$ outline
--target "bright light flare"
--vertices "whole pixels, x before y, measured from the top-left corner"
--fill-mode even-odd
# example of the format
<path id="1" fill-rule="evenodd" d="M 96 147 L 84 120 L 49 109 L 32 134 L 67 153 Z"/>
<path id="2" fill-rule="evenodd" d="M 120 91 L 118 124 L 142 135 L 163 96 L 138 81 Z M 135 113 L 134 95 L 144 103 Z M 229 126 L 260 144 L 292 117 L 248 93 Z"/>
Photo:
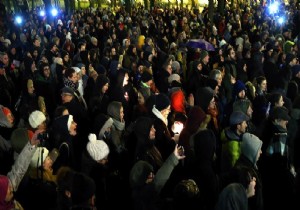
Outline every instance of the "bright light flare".
<path id="1" fill-rule="evenodd" d="M 54 17 L 58 15 L 58 10 L 55 8 L 54 7 L 51 11 L 52 16 Z"/>
<path id="2" fill-rule="evenodd" d="M 16 16 L 16 18 L 15 19 L 17 24 L 21 24 L 22 22 L 23 21 L 21 16 Z"/>

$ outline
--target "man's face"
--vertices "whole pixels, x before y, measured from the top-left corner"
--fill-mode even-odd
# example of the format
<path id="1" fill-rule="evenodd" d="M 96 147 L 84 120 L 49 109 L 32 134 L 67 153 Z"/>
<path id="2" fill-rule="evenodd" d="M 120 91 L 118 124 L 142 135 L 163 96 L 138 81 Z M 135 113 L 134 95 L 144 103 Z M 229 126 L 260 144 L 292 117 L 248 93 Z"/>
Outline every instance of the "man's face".
<path id="1" fill-rule="evenodd" d="M 247 127 L 247 123 L 248 122 L 244 121 L 238 125 L 237 128 L 237 132 L 238 134 L 242 134 L 246 132 Z"/>
<path id="2" fill-rule="evenodd" d="M 9 62 L 9 58 L 7 54 L 5 54 L 4 56 L 3 54 L 2 61 L 6 67 L 7 65 L 8 67 Z"/>

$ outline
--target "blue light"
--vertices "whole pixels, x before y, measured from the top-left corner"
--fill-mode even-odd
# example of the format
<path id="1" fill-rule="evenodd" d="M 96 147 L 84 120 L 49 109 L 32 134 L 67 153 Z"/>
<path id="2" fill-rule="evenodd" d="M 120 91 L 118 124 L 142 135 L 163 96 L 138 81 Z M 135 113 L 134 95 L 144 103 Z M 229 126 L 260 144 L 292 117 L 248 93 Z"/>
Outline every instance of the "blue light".
<path id="1" fill-rule="evenodd" d="M 59 11 L 55 8 L 54 7 L 51 11 L 51 13 L 53 17 L 57 16 L 58 12 Z"/>
<path id="2" fill-rule="evenodd" d="M 42 10 L 39 12 L 39 16 L 44 17 L 45 16 L 45 12 L 46 11 Z"/>
<path id="3" fill-rule="evenodd" d="M 20 16 L 16 16 L 15 19 L 17 24 L 21 24 L 22 22 L 22 17 Z"/>
<path id="4" fill-rule="evenodd" d="M 282 25 L 284 23 L 285 19 L 284 17 L 279 17 L 278 20 L 278 24 Z"/>
<path id="5" fill-rule="evenodd" d="M 278 2 L 275 2 L 269 5 L 269 12 L 270 14 L 274 14 L 278 12 L 279 6 Z"/>

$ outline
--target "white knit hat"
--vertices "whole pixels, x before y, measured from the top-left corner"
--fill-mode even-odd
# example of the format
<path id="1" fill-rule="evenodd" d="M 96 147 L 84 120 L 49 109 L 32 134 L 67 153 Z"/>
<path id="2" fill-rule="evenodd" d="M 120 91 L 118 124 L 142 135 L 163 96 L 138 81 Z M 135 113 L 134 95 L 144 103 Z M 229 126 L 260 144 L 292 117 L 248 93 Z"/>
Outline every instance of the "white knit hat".
<path id="1" fill-rule="evenodd" d="M 180 82 L 180 75 L 176 74 L 171 74 L 168 78 L 168 83 L 171 84 L 174 80 L 178 82 Z"/>
<path id="2" fill-rule="evenodd" d="M 89 141 L 87 145 L 87 150 L 90 155 L 93 159 L 97 161 L 101 160 L 106 157 L 107 157 L 110 151 L 108 145 L 102 140 L 97 140 L 96 135 L 91 133 L 88 137 L 89 139 Z"/>
<path id="3" fill-rule="evenodd" d="M 32 167 L 38 167 L 42 166 L 42 164 L 45 160 L 49 153 L 48 149 L 44 147 L 38 147 L 33 156 L 31 160 L 30 165 Z"/>
<path id="4" fill-rule="evenodd" d="M 44 114 L 43 113 L 43 112 L 36 110 L 37 111 L 33 111 L 30 115 L 28 120 L 30 125 L 32 128 L 36 128 L 45 121 L 46 121 L 46 118 Z"/>

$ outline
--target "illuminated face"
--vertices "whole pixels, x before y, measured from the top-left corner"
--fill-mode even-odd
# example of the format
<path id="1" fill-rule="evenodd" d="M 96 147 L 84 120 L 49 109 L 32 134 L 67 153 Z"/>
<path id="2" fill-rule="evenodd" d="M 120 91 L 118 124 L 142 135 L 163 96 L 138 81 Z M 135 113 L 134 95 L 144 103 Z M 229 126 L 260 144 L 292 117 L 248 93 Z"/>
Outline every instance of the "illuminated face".
<path id="1" fill-rule="evenodd" d="M 43 69 L 43 73 L 45 78 L 49 78 L 50 76 L 50 70 L 49 66 L 45 66 Z"/>
<path id="2" fill-rule="evenodd" d="M 78 81 L 78 76 L 76 72 L 75 72 L 71 75 L 72 76 L 67 78 L 73 82 L 73 83 L 77 83 Z"/>
<path id="3" fill-rule="evenodd" d="M 124 121 L 124 110 L 122 106 L 120 109 L 120 120 L 121 122 Z"/>
<path id="4" fill-rule="evenodd" d="M 66 93 L 62 93 L 61 95 L 62 103 L 64 104 L 69 102 L 72 101 L 73 97 L 73 95 Z"/>
<path id="5" fill-rule="evenodd" d="M 242 134 L 246 132 L 247 127 L 247 123 L 248 122 L 244 121 L 238 125 L 237 128 L 237 132 L 238 134 Z"/>
<path id="6" fill-rule="evenodd" d="M 71 136 L 75 136 L 77 133 L 77 129 L 76 131 L 77 127 L 77 123 L 74 121 L 72 121 L 69 131 L 69 133 Z"/>
<path id="7" fill-rule="evenodd" d="M 280 96 L 279 101 L 275 103 L 275 107 L 282 107 L 284 105 L 284 101 L 282 96 Z"/>
<path id="8" fill-rule="evenodd" d="M 3 54 L 2 61 L 6 67 L 7 65 L 8 67 L 9 62 L 9 58 L 7 54 L 5 54 L 4 56 Z"/>
<path id="9" fill-rule="evenodd" d="M 247 110 L 247 113 L 246 113 L 251 119 L 252 117 L 253 110 L 251 106 L 249 106 Z"/>
<path id="10" fill-rule="evenodd" d="M 233 49 L 230 51 L 229 58 L 231 60 L 236 60 L 236 54 L 234 50 Z"/>
<path id="11" fill-rule="evenodd" d="M 267 81 L 265 80 L 264 79 L 260 85 L 261 90 L 263 91 L 267 91 Z"/>
<path id="12" fill-rule="evenodd" d="M 52 169 L 53 162 L 51 158 L 48 156 L 47 156 L 43 163 L 43 168 L 48 171 L 51 171 Z"/>
<path id="13" fill-rule="evenodd" d="M 101 91 L 104 95 L 106 93 L 109 87 L 109 84 L 107 83 L 102 87 Z"/>
<path id="14" fill-rule="evenodd" d="M 154 127 L 154 126 L 153 124 L 150 130 L 149 137 L 150 140 L 154 140 L 155 139 L 155 135 L 156 131 Z"/>
<path id="15" fill-rule="evenodd" d="M 243 90 L 239 92 L 238 95 L 239 98 L 244 99 L 246 95 L 246 94 L 245 90 Z"/>
<path id="16" fill-rule="evenodd" d="M 27 92 L 28 90 L 29 95 L 33 94 L 35 89 L 34 88 L 33 84 L 27 87 Z"/>
<path id="17" fill-rule="evenodd" d="M 128 84 L 129 77 L 128 73 L 125 73 L 124 79 L 123 82 L 123 87 Z"/>
<path id="18" fill-rule="evenodd" d="M 170 104 L 167 108 L 162 110 L 161 113 L 165 119 L 167 119 L 170 112 L 171 112 L 170 106 Z"/>
<path id="19" fill-rule="evenodd" d="M 139 92 L 138 93 L 138 103 L 141 105 L 143 105 L 145 102 L 144 96 Z"/>

